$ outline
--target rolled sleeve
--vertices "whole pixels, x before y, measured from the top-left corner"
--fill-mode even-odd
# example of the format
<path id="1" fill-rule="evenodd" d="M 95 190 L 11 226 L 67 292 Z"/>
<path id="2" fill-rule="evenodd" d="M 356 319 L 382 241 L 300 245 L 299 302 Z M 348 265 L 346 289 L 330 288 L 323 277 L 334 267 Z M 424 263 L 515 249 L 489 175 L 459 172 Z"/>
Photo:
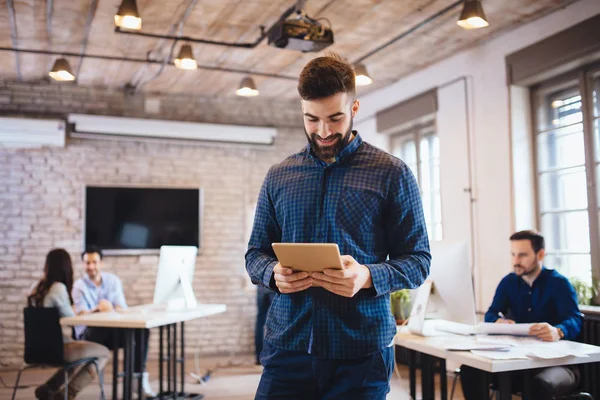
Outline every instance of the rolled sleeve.
<path id="1" fill-rule="evenodd" d="M 74 304 L 75 313 L 88 312 L 92 310 L 85 300 L 85 293 L 86 289 L 82 280 L 77 280 L 74 284 L 72 290 L 72 296 Z"/>
<path id="2" fill-rule="evenodd" d="M 114 279 L 116 279 L 114 291 L 113 295 L 114 297 L 111 302 L 112 302 L 114 307 L 127 308 L 127 303 L 125 297 L 121 280 L 117 277 Z"/>

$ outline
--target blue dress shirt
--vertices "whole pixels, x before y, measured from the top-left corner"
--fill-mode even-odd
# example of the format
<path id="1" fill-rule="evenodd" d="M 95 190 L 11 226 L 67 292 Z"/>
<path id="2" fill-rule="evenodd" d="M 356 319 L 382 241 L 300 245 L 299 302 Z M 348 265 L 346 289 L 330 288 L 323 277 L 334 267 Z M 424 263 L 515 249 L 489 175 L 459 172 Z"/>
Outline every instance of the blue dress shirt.
<path id="1" fill-rule="evenodd" d="M 581 331 L 583 317 L 579 310 L 576 292 L 567 278 L 556 271 L 543 267 L 540 275 L 536 278 L 531 287 L 520 277 L 513 273 L 509 274 L 500 282 L 491 305 L 485 316 L 485 322 L 495 322 L 499 317 L 497 313 L 501 312 L 518 323 L 532 323 L 545 322 L 562 330 L 564 334 L 564 339 L 575 340 Z"/>
<path id="2" fill-rule="evenodd" d="M 341 359 L 360 358 L 381 350 L 390 345 L 396 332 L 395 321 L 391 313 L 389 293 L 401 289 L 419 287 L 428 275 L 431 259 L 419 188 L 409 168 L 400 160 L 365 142 L 356 134 L 355 139 L 347 144 L 333 163 L 327 164 L 313 155 L 308 144 L 302 151 L 271 167 L 260 190 L 253 230 L 246 255 L 246 267 L 252 282 L 277 292 L 273 271 L 277 261 L 271 246 L 275 242 L 290 242 L 337 243 L 342 255 L 349 255 L 370 269 L 373 288 L 360 290 L 353 298 L 344 297 L 316 287 L 292 294 L 278 294 L 271 307 L 267 319 L 265 340 L 280 349 L 308 352 L 320 358 Z"/>

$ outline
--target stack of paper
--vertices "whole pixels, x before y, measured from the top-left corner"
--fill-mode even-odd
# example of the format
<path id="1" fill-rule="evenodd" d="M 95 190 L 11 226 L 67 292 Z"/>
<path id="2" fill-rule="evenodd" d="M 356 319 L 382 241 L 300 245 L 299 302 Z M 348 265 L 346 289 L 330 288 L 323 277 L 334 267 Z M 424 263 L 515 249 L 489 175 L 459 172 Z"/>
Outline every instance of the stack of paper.
<path id="1" fill-rule="evenodd" d="M 533 324 L 529 323 L 508 324 L 492 323 L 482 323 L 477 325 L 477 332 L 483 334 L 498 334 L 505 335 L 528 336 L 529 334 L 529 330 Z"/>

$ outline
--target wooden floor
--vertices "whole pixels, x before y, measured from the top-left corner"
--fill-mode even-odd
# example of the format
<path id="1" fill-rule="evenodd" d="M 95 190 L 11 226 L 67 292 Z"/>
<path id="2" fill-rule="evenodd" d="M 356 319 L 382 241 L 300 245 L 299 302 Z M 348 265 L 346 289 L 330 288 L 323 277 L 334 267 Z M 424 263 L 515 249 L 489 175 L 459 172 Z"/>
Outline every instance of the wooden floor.
<path id="1" fill-rule="evenodd" d="M 236 365 L 230 365 L 227 359 L 205 359 L 200 362 L 200 373 L 205 374 L 208 368 L 213 368 L 218 365 L 224 365 L 225 368 L 215 370 L 208 381 L 202 384 L 195 383 L 193 378 L 188 374 L 195 371 L 194 361 L 189 359 L 186 363 L 186 392 L 200 393 L 204 394 L 206 400 L 252 400 L 261 375 L 261 367 L 252 364 L 252 357 L 237 359 Z M 20 400 L 35 400 L 34 391 L 36 386 L 42 383 L 54 372 L 50 369 L 42 370 L 29 370 L 23 373 L 20 385 L 30 385 L 32 387 L 18 390 L 16 398 Z M 397 371 L 400 376 L 394 375 L 391 382 L 391 391 L 387 398 L 389 400 L 410 400 L 409 392 L 408 369 L 404 366 L 399 366 Z M 91 383 L 77 398 L 83 400 L 95 400 L 99 398 L 99 389 L 96 381 Z M 148 367 L 151 383 L 155 391 L 158 389 L 157 374 L 157 363 L 149 360 Z M 16 371 L 0 371 L 0 376 L 7 385 L 13 386 L 16 378 Z M 111 375 L 111 369 L 108 365 L 105 372 L 106 379 L 105 390 L 109 399 L 112 388 Z M 13 391 L 0 385 L 0 399 L 10 399 Z M 462 393 L 458 382 L 454 399 L 463 400 Z M 448 392 L 449 396 L 452 383 L 452 376 L 448 376 Z M 439 382 L 436 381 L 436 396 L 439 396 Z M 417 397 L 419 398 L 419 389 Z"/>

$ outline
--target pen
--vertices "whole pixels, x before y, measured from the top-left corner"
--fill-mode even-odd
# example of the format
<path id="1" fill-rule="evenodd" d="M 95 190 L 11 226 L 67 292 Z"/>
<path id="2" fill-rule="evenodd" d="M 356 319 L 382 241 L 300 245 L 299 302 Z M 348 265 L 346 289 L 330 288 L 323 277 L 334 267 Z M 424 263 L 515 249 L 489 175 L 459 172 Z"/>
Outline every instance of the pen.
<path id="1" fill-rule="evenodd" d="M 502 312 L 498 312 L 498 316 L 504 320 L 505 320 L 507 319 Z"/>

